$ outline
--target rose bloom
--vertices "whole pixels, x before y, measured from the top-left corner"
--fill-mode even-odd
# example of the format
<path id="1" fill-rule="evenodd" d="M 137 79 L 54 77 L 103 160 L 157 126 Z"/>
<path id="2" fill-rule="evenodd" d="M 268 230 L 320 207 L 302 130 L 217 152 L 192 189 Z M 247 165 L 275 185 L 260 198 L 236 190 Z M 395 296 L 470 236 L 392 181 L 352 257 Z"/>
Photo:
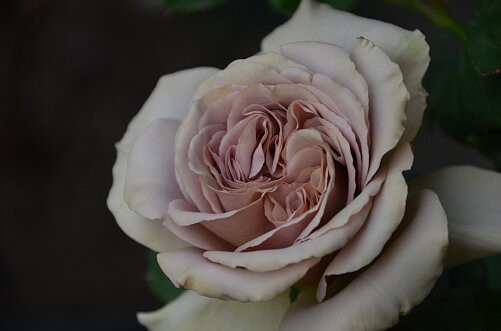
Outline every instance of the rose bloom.
<path id="1" fill-rule="evenodd" d="M 402 173 L 412 167 L 413 155 L 410 143 L 418 131 L 426 104 L 426 92 L 420 84 L 430 61 L 424 36 L 418 31 L 408 31 L 386 23 L 359 17 L 305 0 L 291 20 L 264 38 L 260 54 L 231 63 L 226 69 L 198 68 L 164 76 L 117 146 L 118 153 L 108 205 L 121 228 L 132 238 L 158 252 L 158 263 L 174 284 L 190 290 L 158 312 L 138 315 L 140 322 L 152 330 L 385 330 L 427 296 L 445 266 L 499 252 L 501 233 L 500 219 L 501 175 L 471 167 L 453 167 L 414 181 L 409 189 Z M 289 288 L 301 288 L 297 301 L 290 303 Z"/>

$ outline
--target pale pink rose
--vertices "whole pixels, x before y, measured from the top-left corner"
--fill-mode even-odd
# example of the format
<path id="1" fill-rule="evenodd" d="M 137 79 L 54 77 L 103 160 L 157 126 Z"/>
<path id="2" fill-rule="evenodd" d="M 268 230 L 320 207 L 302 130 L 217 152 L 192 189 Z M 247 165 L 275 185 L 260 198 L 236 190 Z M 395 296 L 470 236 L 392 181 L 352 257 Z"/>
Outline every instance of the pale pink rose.
<path id="1" fill-rule="evenodd" d="M 488 217 L 474 220 L 482 223 L 483 231 L 471 232 L 471 208 L 491 208 L 492 215 L 500 216 L 500 209 L 492 197 L 499 197 L 500 175 L 472 168 L 453 168 L 415 184 L 414 194 L 408 199 L 408 187 L 402 173 L 411 168 L 413 156 L 409 142 L 417 133 L 426 104 L 426 94 L 420 83 L 429 63 L 428 47 L 420 31 L 410 32 L 389 24 L 358 17 L 304 0 L 295 16 L 263 41 L 262 53 L 230 64 L 226 69 L 198 68 L 164 76 L 117 146 L 118 154 L 108 205 L 122 229 L 134 239 L 159 253 L 157 262 L 175 285 L 191 290 L 157 313 L 139 315 L 140 321 L 152 330 L 338 330 L 380 330 L 395 324 L 399 317 L 425 298 L 442 272 L 449 239 L 454 254 L 447 257 L 452 264 L 499 251 L 499 245 L 478 244 L 476 239 L 491 231 L 501 232 L 499 223 Z M 292 287 L 306 288 L 291 308 L 287 292 Z M 449 216 L 449 228 L 456 230 L 448 236 L 446 214 L 436 194 L 425 188 L 433 188 L 440 196 Z M 474 194 L 487 198 L 471 200 Z M 456 177 L 468 177 L 458 183 Z"/>

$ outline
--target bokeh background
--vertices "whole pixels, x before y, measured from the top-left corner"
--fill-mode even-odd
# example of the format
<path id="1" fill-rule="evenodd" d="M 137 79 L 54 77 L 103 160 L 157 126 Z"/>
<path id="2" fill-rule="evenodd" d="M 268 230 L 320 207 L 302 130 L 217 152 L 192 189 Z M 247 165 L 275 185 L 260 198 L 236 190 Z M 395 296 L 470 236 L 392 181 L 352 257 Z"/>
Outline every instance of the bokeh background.
<path id="1" fill-rule="evenodd" d="M 0 5 L 0 298 L 0 330 L 144 330 L 135 320 L 135 312 L 157 309 L 162 304 L 149 292 L 144 275 L 147 265 L 147 250 L 121 233 L 106 205 L 106 199 L 111 183 L 111 168 L 115 159 L 114 143 L 120 139 L 129 121 L 138 111 L 162 74 L 197 66 L 214 66 L 222 68 L 235 59 L 249 56 L 259 51 L 260 39 L 287 19 L 272 11 L 265 0 L 248 1 L 238 0 L 209 11 L 193 14 L 174 15 L 163 8 L 159 0 L 1 0 Z M 473 164 L 491 168 L 491 163 L 476 152 L 460 145 L 435 128 L 426 117 L 424 127 L 416 140 L 414 174 L 422 174 L 450 164 Z M 439 66 L 443 55 L 457 47 L 445 34 L 414 13 L 376 1 L 365 1 L 358 14 L 391 22 L 409 29 L 420 28 L 434 46 L 431 51 L 432 70 Z M 471 1 L 458 1 L 454 3 L 455 17 L 466 21 L 473 13 Z"/>

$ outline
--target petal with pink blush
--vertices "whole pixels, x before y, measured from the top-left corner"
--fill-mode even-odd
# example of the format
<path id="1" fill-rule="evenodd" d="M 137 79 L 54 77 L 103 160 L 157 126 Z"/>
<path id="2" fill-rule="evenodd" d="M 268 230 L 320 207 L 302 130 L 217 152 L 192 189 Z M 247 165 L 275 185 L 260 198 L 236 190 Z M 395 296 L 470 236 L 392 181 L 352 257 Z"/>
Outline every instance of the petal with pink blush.
<path id="1" fill-rule="evenodd" d="M 314 296 L 300 295 L 285 317 L 280 329 L 289 331 L 313 329 L 318 331 L 371 330 L 384 330 L 397 323 L 400 315 L 408 313 L 412 307 L 420 303 L 429 293 L 443 270 L 443 262 L 448 244 L 446 215 L 437 197 L 432 191 L 422 191 L 410 201 L 403 224 L 402 230 L 395 239 L 372 264 L 343 289 L 332 297 L 319 304 L 314 300 Z"/>
<path id="2" fill-rule="evenodd" d="M 359 213 L 364 207 L 372 201 L 373 197 L 378 194 L 386 177 L 387 169 L 383 167 L 376 175 L 373 179 L 354 200 L 345 207 L 324 224 L 321 228 L 313 232 L 303 240 L 310 240 L 319 237 L 332 230 L 345 225 L 352 215 Z"/>
<path id="3" fill-rule="evenodd" d="M 265 218 L 263 210 L 263 203 L 260 198 L 251 204 L 241 209 L 218 214 L 204 213 L 199 212 L 183 200 L 175 200 L 170 203 L 169 208 L 169 214 L 174 222 L 178 225 L 182 227 L 198 224 L 202 225 L 222 239 L 236 246 L 240 245 L 271 230 L 274 227 Z"/>
<path id="4" fill-rule="evenodd" d="M 340 227 L 333 229 L 319 237 L 312 240 L 303 241 L 284 248 L 244 252 L 216 251 L 206 251 L 203 256 L 212 261 L 233 268 L 241 267 L 252 271 L 261 272 L 276 270 L 292 264 L 298 263 L 314 257 L 321 258 L 344 247 L 346 244 L 360 228 L 364 222 L 370 209 L 370 202 L 356 213 L 350 216 L 346 224 Z"/>
<path id="5" fill-rule="evenodd" d="M 192 246 L 206 250 L 219 250 L 230 251 L 234 250 L 234 246 L 219 237 L 200 224 L 195 224 L 187 226 L 180 226 L 173 222 L 170 217 L 165 217 L 162 221 L 163 226 L 178 238 L 189 244 L 181 247 Z"/>
<path id="6" fill-rule="evenodd" d="M 356 271 L 364 267 L 374 260 L 380 253 L 401 221 L 405 211 L 407 196 L 407 185 L 402 173 L 402 171 L 408 170 L 412 167 L 413 155 L 409 143 L 404 143 L 393 152 L 392 158 L 389 162 L 387 175 L 383 185 L 379 193 L 375 196 L 370 213 L 364 225 L 350 241 L 347 245 L 338 252 L 324 273 L 322 280 L 323 287 L 319 286 L 317 294 L 317 299 L 322 300 L 325 295 L 325 277 L 333 275 L 340 275 Z"/>
<path id="7" fill-rule="evenodd" d="M 195 291 L 199 294 L 213 298 L 238 300 L 243 302 L 250 301 L 256 302 L 269 300 L 286 290 L 305 275 L 308 270 L 319 260 L 315 258 L 311 258 L 300 263 L 269 272 L 254 272 L 243 269 L 233 269 L 212 262 L 203 257 L 201 250 L 194 248 L 188 248 L 159 254 L 157 258 L 160 266 L 164 272 L 177 287 L 181 286 Z"/>

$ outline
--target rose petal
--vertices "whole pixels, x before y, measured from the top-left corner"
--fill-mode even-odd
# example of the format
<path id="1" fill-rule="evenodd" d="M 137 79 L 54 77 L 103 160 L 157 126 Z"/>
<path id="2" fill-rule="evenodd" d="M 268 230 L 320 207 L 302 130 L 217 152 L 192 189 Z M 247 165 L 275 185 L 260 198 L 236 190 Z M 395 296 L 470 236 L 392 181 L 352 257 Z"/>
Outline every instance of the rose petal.
<path id="1" fill-rule="evenodd" d="M 377 257 L 392 234 L 399 224 L 404 215 L 407 197 L 407 185 L 404 177 L 402 171 L 408 170 L 412 167 L 413 156 L 411 148 L 408 143 L 404 143 L 395 150 L 389 163 L 387 176 L 381 189 L 374 199 L 372 208 L 368 218 L 364 226 L 350 242 L 341 250 L 337 254 L 330 266 L 331 273 L 337 275 L 352 272 L 364 267 Z"/>
<path id="2" fill-rule="evenodd" d="M 260 199 L 241 209 L 218 214 L 202 213 L 198 212 L 183 200 L 175 200 L 170 203 L 169 208 L 169 214 L 174 222 L 180 226 L 187 226 L 199 223 L 221 238 L 234 245 L 238 246 L 273 229 L 273 225 L 265 219 L 263 208 L 263 201 Z"/>
<path id="3" fill-rule="evenodd" d="M 338 252 L 324 273 L 321 280 L 321 286 L 318 287 L 317 296 L 317 300 L 321 301 L 325 296 L 326 285 L 325 278 L 332 275 L 340 275 L 356 271 L 366 266 L 378 256 L 396 228 L 397 228 L 401 221 L 405 211 L 407 196 L 407 185 L 405 179 L 402 174 L 402 171 L 411 169 L 413 158 L 410 144 L 404 143 L 395 150 L 388 165 L 388 172 L 382 188 L 374 198 L 371 211 L 364 225 L 349 242 L 349 243 Z"/>
<path id="4" fill-rule="evenodd" d="M 309 0 L 302 0 L 299 7 L 291 19 L 263 39 L 261 49 L 265 52 L 278 52 L 281 45 L 291 42 L 300 41 L 312 41 L 327 42 L 341 47 L 351 52 L 357 37 L 362 36 L 372 41 L 386 53 L 393 62 L 397 63 L 403 74 L 404 82 L 410 93 L 411 97 L 407 107 L 407 120 L 405 124 L 406 129 L 403 136 L 403 140 L 410 140 L 414 138 L 421 124 L 423 113 L 426 106 L 426 93 L 421 84 L 422 79 L 429 64 L 429 47 L 425 40 L 424 36 L 419 30 L 409 31 L 388 23 L 357 16 L 346 12 L 337 10 L 328 5 Z"/>
<path id="5" fill-rule="evenodd" d="M 130 123 L 127 130 L 122 139 L 117 145 L 117 159 L 113 168 L 113 184 L 110 190 L 107 202 L 108 207 L 113 214 L 118 224 L 127 235 L 147 247 L 156 251 L 166 251 L 183 247 L 189 245 L 178 239 L 160 223 L 142 218 L 130 210 L 123 199 L 128 153 L 133 141 L 154 120 L 160 117 L 181 119 L 184 114 L 197 87 L 201 82 L 219 70 L 214 68 L 195 68 L 163 76 L 139 113 Z"/>
<path id="6" fill-rule="evenodd" d="M 242 269 L 233 269 L 211 262 L 202 256 L 203 251 L 189 246 L 189 248 L 158 254 L 158 263 L 164 272 L 177 287 L 181 286 L 194 290 L 199 294 L 215 298 L 243 301 L 265 301 L 273 298 L 287 289 L 304 276 L 308 270 L 319 260 L 315 258 L 311 258 L 302 262 L 274 271 L 258 273 Z"/>
<path id="7" fill-rule="evenodd" d="M 163 219 L 163 224 L 172 234 L 195 247 L 206 250 L 217 250 L 230 251 L 234 250 L 234 246 L 219 237 L 200 224 L 195 224 L 187 226 L 178 226 L 169 216 Z M 182 247 L 190 246 L 188 244 Z"/>
<path id="8" fill-rule="evenodd" d="M 501 173 L 469 166 L 456 166 L 442 169 L 430 175 L 417 178 L 409 183 L 411 192 L 427 188 L 437 192 L 448 216 L 450 245 L 446 261 L 446 266 L 454 266 L 478 258 L 501 253 Z"/>
<path id="9" fill-rule="evenodd" d="M 122 150 L 119 144 L 117 144 L 117 160 L 113 168 L 113 185 L 110 191 L 107 202 L 108 208 L 112 213 L 121 229 L 131 238 L 145 246 L 155 251 L 160 252 L 167 251 L 190 246 L 189 244 L 181 240 L 174 235 L 159 222 L 141 217 L 129 209 L 123 198 L 123 188 L 125 184 L 126 160 L 127 156 L 126 152 Z"/>
<path id="10" fill-rule="evenodd" d="M 371 103 L 369 115 L 371 127 L 370 132 L 371 137 L 370 160 L 369 171 L 365 182 L 369 181 L 379 168 L 382 158 L 386 153 L 394 148 L 400 139 L 404 131 L 404 124 L 406 117 L 406 106 L 409 99 L 409 94 L 403 82 L 403 77 L 398 65 L 391 61 L 385 53 L 371 42 L 366 39 L 358 38 L 352 52 L 352 57 L 359 71 L 365 78 L 368 84 Z"/>
<path id="11" fill-rule="evenodd" d="M 208 251 L 203 254 L 207 259 L 226 266 L 232 268 L 242 267 L 252 271 L 261 272 L 273 271 L 309 259 L 313 257 L 320 258 L 329 254 L 343 247 L 362 226 L 370 209 L 370 202 L 356 213 L 350 216 L 345 225 L 331 230 L 316 239 L 297 243 L 285 248 L 243 252 L 215 251 Z"/>
<path id="12" fill-rule="evenodd" d="M 147 128 L 145 132 L 138 137 L 130 149 L 124 193 L 124 199 L 131 210 L 144 217 L 152 220 L 161 219 L 167 216 L 168 206 L 169 202 L 175 199 L 183 198 L 175 179 L 174 163 L 174 146 L 171 142 L 175 139 L 176 133 L 179 126 L 179 121 L 174 119 L 157 119 Z"/>
<path id="13" fill-rule="evenodd" d="M 364 271 L 342 290 L 323 303 L 309 302 L 307 297 L 300 295 L 293 307 L 285 316 L 281 329 L 289 331 L 302 330 L 334 331 L 339 330 L 384 330 L 397 323 L 399 315 L 408 313 L 413 306 L 419 303 L 428 295 L 443 269 L 442 261 L 445 256 L 447 247 L 447 223 L 445 213 L 436 195 L 430 191 L 422 191 L 410 201 L 405 220 L 406 226 L 397 238 L 369 268 Z"/>
<path id="14" fill-rule="evenodd" d="M 286 292 L 269 301 L 256 303 L 245 303 L 230 301 L 225 301 L 201 296 L 192 291 L 186 291 L 178 298 L 161 309 L 154 312 L 146 313 L 139 313 L 137 317 L 140 323 L 151 331 L 196 331 L 203 330 L 234 331 L 238 325 L 238 331 L 252 331 L 256 330 L 265 331 L 277 331 L 283 316 L 290 305 L 289 294 Z"/>
<path id="15" fill-rule="evenodd" d="M 334 81 L 349 89 L 355 95 L 365 111 L 367 112 L 369 103 L 368 94 L 368 87 L 364 78 L 357 70 L 347 51 L 337 46 L 327 43 L 306 41 L 287 43 L 280 46 L 280 52 L 287 58 L 304 65 L 314 72 L 323 74 L 329 77 Z"/>
<path id="16" fill-rule="evenodd" d="M 272 85 L 277 84 L 284 84 L 291 83 L 291 81 L 270 66 L 255 62 L 243 62 L 235 63 L 234 63 L 205 81 L 200 85 L 196 95 L 197 97 L 201 97 L 209 91 L 230 84 L 247 85 L 258 84 L 268 84 Z M 288 62 L 287 58 L 282 60 Z"/>
<path id="17" fill-rule="evenodd" d="M 199 85 L 205 80 L 220 71 L 218 68 L 200 67 L 181 71 L 162 76 L 159 80 L 153 91 L 139 112 L 131 121 L 120 143 L 124 147 L 129 148 L 138 135 L 140 135 L 155 119 L 162 118 L 173 118 L 182 121 L 186 113 Z"/>

